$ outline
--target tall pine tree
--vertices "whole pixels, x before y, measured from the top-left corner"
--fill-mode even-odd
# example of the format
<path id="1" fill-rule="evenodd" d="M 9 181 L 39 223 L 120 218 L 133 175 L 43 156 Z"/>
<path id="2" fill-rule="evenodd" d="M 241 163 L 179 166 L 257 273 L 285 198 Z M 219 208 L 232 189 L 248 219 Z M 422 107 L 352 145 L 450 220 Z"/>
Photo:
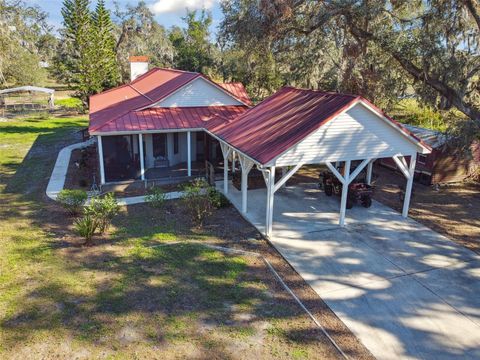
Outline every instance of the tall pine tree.
<path id="1" fill-rule="evenodd" d="M 113 26 L 107 9 L 103 0 L 99 0 L 94 13 L 89 10 L 90 0 L 64 0 L 62 11 L 64 29 L 62 29 L 62 43 L 56 59 L 56 66 L 58 75 L 76 90 L 76 95 L 87 106 L 90 95 L 101 92 L 105 89 L 116 85 L 119 80 L 119 72 L 116 60 L 115 47 L 115 40 L 113 34 Z"/>
<path id="2" fill-rule="evenodd" d="M 94 73 L 94 68 L 92 60 L 92 54 L 94 54 L 92 47 L 93 40 L 91 14 L 89 8 L 89 0 L 64 0 L 61 12 L 63 17 L 62 44 L 56 61 L 63 80 L 69 83 L 76 91 L 76 96 L 80 98 L 85 105 L 88 103 L 88 96 L 94 92 L 95 84 L 95 80 L 92 76 Z"/>
<path id="3" fill-rule="evenodd" d="M 113 25 L 111 20 L 109 11 L 106 9 L 104 0 L 98 0 L 94 14 L 93 12 L 92 20 L 96 52 L 95 60 L 96 76 L 100 83 L 101 89 L 113 87 L 118 84 L 120 79 L 119 67 L 118 66 L 115 49 L 116 43 L 113 33 Z"/>

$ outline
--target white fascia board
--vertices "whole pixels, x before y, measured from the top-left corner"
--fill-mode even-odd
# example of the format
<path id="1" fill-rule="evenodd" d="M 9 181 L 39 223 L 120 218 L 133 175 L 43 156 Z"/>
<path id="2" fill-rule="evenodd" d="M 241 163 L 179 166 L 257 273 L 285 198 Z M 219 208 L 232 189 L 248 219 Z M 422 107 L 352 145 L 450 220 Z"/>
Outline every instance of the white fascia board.
<path id="1" fill-rule="evenodd" d="M 153 130 L 131 131 L 125 131 L 103 132 L 91 132 L 90 134 L 91 136 L 98 135 L 103 136 L 124 135 L 145 134 L 166 133 L 186 132 L 190 132 L 203 131 L 206 129 L 200 128 L 187 128 L 183 129 L 175 129 L 157 130 Z"/>

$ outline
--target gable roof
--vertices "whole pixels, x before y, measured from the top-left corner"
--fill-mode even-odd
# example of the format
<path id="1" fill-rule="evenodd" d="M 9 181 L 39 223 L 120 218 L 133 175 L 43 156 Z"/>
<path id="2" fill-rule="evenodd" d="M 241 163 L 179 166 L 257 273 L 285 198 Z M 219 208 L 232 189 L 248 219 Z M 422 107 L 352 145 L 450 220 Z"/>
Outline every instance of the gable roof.
<path id="1" fill-rule="evenodd" d="M 266 164 L 292 147 L 316 130 L 335 117 L 357 103 L 362 102 L 371 108 L 405 135 L 420 146 L 430 150 L 428 146 L 395 121 L 387 116 L 372 104 L 359 96 L 300 89 L 285 87 L 256 106 L 250 109 L 233 121 L 220 123 L 210 127 L 209 131 L 241 152 L 262 164 Z"/>
<path id="2" fill-rule="evenodd" d="M 168 69 L 154 68 L 129 83 L 103 92 L 90 97 L 90 117 L 89 132 L 95 132 L 104 126 L 109 122 L 114 121 L 130 112 L 150 106 L 162 100 L 192 81 L 198 78 L 202 78 L 216 86 L 220 86 L 201 74 L 199 73 Z M 245 103 L 228 89 L 221 87 L 226 93 L 243 103 Z"/>
<path id="3" fill-rule="evenodd" d="M 253 105 L 252 104 L 251 100 L 243 84 L 239 82 L 233 82 L 229 83 L 218 83 L 222 88 L 228 91 L 232 94 L 233 94 L 240 100 L 244 103 L 249 106 Z"/>

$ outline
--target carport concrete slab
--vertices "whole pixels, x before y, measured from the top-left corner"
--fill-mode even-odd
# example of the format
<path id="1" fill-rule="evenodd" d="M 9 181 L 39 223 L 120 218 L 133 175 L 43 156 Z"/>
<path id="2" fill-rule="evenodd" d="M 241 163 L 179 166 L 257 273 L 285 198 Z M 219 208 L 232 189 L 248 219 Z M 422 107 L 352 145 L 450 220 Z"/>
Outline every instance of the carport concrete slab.
<path id="1" fill-rule="evenodd" d="M 480 344 L 479 327 L 468 318 L 460 314 L 453 308 L 418 282 L 414 281 L 408 276 L 404 276 L 385 281 L 375 287 L 350 288 L 327 294 L 322 297 L 342 321 L 355 333 L 374 356 L 380 359 L 476 359 L 480 358 Z"/>
<path id="2" fill-rule="evenodd" d="M 291 264 L 378 359 L 451 359 L 480 358 L 480 303 L 478 295 L 480 288 L 480 256 L 458 245 L 445 237 L 410 219 L 405 219 L 397 212 L 376 202 L 368 209 L 357 206 L 347 211 L 346 228 L 338 227 L 339 197 L 325 197 L 313 184 L 302 184 L 292 187 L 283 188 L 275 194 L 272 243 Z M 244 216 L 263 233 L 266 214 L 266 189 L 248 190 L 248 212 Z M 237 209 L 241 207 L 241 192 L 230 186 L 228 196 Z"/>
<path id="3" fill-rule="evenodd" d="M 448 267 L 425 272 L 418 273 L 414 275 L 417 281 L 421 283 L 430 290 L 439 296 L 447 303 L 468 317 L 478 325 L 480 326 L 480 264 L 477 262 L 472 262 L 463 267 Z"/>

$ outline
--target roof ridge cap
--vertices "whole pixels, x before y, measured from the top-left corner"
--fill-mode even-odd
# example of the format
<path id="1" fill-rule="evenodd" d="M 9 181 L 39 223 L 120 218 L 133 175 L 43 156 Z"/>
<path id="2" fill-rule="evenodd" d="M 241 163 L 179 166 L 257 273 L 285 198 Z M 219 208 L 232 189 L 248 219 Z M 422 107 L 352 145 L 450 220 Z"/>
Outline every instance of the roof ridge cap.
<path id="1" fill-rule="evenodd" d="M 179 69 L 167 68 L 158 67 L 154 67 L 153 69 L 165 71 L 176 72 L 180 73 L 197 74 L 201 74 L 198 72 L 188 71 Z"/>

